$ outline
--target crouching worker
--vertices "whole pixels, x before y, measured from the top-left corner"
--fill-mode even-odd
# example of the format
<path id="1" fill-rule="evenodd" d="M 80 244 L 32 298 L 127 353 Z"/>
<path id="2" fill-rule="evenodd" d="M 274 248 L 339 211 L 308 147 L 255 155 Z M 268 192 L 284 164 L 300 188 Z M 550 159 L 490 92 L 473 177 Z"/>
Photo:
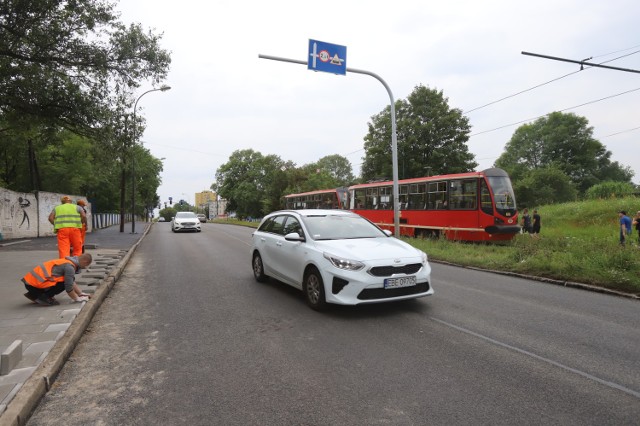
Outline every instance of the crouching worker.
<path id="1" fill-rule="evenodd" d="M 44 262 L 36 267 L 22 278 L 24 285 L 28 292 L 23 295 L 33 302 L 42 305 L 60 305 L 54 296 L 65 291 L 74 302 L 84 302 L 89 300 L 90 295 L 83 293 L 75 282 L 75 274 L 82 268 L 87 268 L 92 262 L 92 256 L 86 253 L 75 257 L 67 257 L 63 259 L 55 259 Z"/>

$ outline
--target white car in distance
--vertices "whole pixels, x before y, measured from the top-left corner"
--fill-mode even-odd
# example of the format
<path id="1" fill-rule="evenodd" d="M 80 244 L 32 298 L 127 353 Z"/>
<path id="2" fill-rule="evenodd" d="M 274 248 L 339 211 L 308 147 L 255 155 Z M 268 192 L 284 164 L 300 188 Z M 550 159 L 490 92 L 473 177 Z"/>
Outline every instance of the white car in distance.
<path id="1" fill-rule="evenodd" d="M 191 212 L 177 212 L 175 216 L 171 222 L 171 229 L 173 232 L 190 231 L 201 232 L 201 224 L 198 218 L 195 213 Z"/>

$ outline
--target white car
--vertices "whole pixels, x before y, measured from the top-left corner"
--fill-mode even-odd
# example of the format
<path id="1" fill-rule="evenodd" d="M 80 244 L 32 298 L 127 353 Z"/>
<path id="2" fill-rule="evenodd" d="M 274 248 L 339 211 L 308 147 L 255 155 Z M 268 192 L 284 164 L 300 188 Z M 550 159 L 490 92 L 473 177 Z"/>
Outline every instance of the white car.
<path id="1" fill-rule="evenodd" d="M 171 220 L 171 229 L 173 232 L 184 231 L 192 231 L 201 232 L 201 224 L 198 218 L 195 213 L 191 212 L 177 212 L 175 217 Z"/>
<path id="2" fill-rule="evenodd" d="M 266 215 L 253 235 L 253 245 L 251 255 L 253 273 L 257 282 L 264 282 L 270 277 L 302 290 L 308 306 L 319 311 L 328 303 L 348 305 L 385 302 L 416 298 L 433 294 L 430 279 L 431 268 L 425 253 L 398 239 L 392 237 L 390 231 L 383 231 L 366 219 L 352 212 L 340 210 L 283 210 Z"/>

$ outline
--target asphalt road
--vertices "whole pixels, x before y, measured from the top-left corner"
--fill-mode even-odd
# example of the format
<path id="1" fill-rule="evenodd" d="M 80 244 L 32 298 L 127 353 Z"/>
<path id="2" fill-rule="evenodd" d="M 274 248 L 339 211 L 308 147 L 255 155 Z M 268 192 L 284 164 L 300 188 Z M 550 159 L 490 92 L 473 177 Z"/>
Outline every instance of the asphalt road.
<path id="1" fill-rule="evenodd" d="M 486 424 L 637 425 L 640 418 L 640 306 L 637 301 L 499 275 L 433 264 L 434 296 L 409 302 L 352 307 L 336 306 L 321 314 L 307 308 L 300 292 L 279 283 L 256 284 L 251 273 L 249 252 L 251 229 L 206 223 L 201 234 L 172 234 L 168 224 L 155 224 L 135 253 L 122 276 L 103 305 L 52 388 L 30 420 L 28 425 L 85 425 L 469 425 Z"/>

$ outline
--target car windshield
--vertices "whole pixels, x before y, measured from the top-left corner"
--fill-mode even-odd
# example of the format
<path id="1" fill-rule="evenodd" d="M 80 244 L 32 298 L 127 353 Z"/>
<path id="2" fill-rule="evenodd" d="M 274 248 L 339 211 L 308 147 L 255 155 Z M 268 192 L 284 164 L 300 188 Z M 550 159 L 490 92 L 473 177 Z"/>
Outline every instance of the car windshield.
<path id="1" fill-rule="evenodd" d="M 190 212 L 179 212 L 176 214 L 176 218 L 194 218 L 196 217 L 194 213 Z"/>
<path id="2" fill-rule="evenodd" d="M 386 237 L 386 235 L 378 228 L 365 219 L 359 216 L 327 215 L 304 216 L 303 220 L 310 235 L 315 240 L 327 240 Z"/>

